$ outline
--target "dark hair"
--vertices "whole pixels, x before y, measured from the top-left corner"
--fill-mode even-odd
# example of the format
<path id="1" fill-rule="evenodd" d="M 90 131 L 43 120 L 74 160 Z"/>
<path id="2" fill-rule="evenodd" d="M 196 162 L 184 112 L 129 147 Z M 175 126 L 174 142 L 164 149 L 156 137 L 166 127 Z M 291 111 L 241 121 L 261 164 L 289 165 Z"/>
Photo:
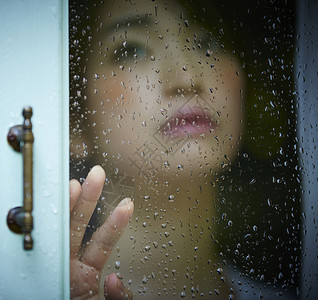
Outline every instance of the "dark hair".
<path id="1" fill-rule="evenodd" d="M 223 17 L 224 21 L 232 31 L 233 47 L 241 57 L 247 76 L 246 108 L 244 141 L 237 160 L 220 180 L 220 189 L 218 206 L 219 218 L 217 233 L 219 249 L 227 259 L 231 260 L 245 274 L 287 289 L 297 290 L 300 278 L 301 250 L 301 200 L 300 177 L 297 152 L 295 89 L 293 74 L 293 59 L 295 40 L 295 1 L 275 2 L 265 1 L 261 4 L 246 0 L 244 1 L 216 1 L 219 10 L 225 12 Z"/>

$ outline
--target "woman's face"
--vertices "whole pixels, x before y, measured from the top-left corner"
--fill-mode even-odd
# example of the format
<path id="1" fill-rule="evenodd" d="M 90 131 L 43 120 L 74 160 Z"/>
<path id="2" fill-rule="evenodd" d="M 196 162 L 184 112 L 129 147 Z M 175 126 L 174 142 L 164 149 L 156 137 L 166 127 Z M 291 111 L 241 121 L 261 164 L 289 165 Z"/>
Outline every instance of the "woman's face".
<path id="1" fill-rule="evenodd" d="M 134 3 L 122 0 L 99 7 L 98 31 L 93 38 L 92 51 L 87 62 L 87 97 L 89 112 L 89 135 L 94 138 L 94 151 L 101 160 L 106 162 L 106 169 L 116 172 L 125 173 L 130 176 L 141 176 L 145 178 L 159 178 L 172 172 L 179 176 L 213 172 L 220 167 L 222 162 L 228 163 L 235 158 L 238 149 L 242 126 L 242 112 L 244 81 L 243 72 L 237 59 L 223 50 L 220 41 L 205 28 L 200 25 L 178 4 L 172 2 L 139 0 Z"/>

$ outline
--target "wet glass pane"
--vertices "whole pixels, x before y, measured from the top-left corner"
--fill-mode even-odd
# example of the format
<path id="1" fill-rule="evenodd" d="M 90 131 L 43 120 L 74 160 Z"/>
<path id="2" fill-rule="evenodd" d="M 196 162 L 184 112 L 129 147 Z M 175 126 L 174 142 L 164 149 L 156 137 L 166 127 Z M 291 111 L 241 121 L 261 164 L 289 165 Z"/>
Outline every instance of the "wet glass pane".
<path id="1" fill-rule="evenodd" d="M 80 197 L 83 209 L 76 206 L 71 214 L 76 222 L 71 235 L 71 267 L 73 261 L 76 275 L 71 282 L 72 295 L 97 295 L 103 300 L 105 277 L 108 297 L 114 292 L 110 282 L 122 282 L 132 293 L 135 299 L 172 299 L 176 298 L 229 299 L 247 299 L 251 297 L 271 299 L 297 299 L 300 292 L 301 242 L 301 185 L 296 126 L 297 99 L 294 62 L 297 36 L 296 29 L 296 4 L 292 1 L 125 1 L 70 1 L 70 44 L 71 102 L 70 106 L 71 158 L 71 178 L 77 178 L 82 184 L 92 166 L 99 165 L 107 172 L 104 180 L 101 169 L 94 169 L 94 176 L 101 178 L 102 183 L 90 179 Z M 127 200 L 116 208 L 121 199 L 132 198 L 133 204 Z M 128 292 L 122 288 L 123 298 Z"/>

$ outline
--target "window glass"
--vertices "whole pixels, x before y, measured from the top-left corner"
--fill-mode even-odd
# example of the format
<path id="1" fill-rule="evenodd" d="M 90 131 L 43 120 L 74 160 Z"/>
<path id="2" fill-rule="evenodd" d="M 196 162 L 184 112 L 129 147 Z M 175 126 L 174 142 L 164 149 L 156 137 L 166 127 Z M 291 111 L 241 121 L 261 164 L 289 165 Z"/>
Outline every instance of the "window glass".
<path id="1" fill-rule="evenodd" d="M 244 299 L 249 296 L 297 299 L 299 291 L 301 256 L 301 236 L 300 175 L 297 155 L 295 86 L 293 74 L 296 35 L 295 30 L 295 3 L 291 1 L 174 1 L 70 1 L 70 45 L 71 101 L 70 105 L 71 159 L 71 178 L 78 178 L 82 183 L 93 165 L 100 165 L 106 172 L 106 178 L 100 198 L 89 223 L 82 226 L 86 231 L 79 251 L 75 254 L 80 259 L 94 241 L 93 237 L 121 200 L 128 197 L 133 200 L 134 210 L 127 227 L 112 252 L 104 253 L 107 258 L 101 272 L 96 272 L 95 288 L 88 289 L 88 293 L 95 295 L 98 289 L 102 300 L 104 293 L 104 282 L 107 275 L 114 273 L 133 292 L 134 299 L 191 298 Z"/>

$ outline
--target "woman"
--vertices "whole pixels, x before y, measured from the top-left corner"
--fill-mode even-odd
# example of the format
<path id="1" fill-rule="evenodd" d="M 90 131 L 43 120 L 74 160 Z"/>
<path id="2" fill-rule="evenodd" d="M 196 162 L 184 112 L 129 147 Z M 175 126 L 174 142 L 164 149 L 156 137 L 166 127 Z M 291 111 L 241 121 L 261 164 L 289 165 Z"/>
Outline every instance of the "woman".
<path id="1" fill-rule="evenodd" d="M 83 49 L 77 48 L 77 57 L 85 60 L 82 80 L 85 86 L 78 94 L 83 100 L 81 106 L 86 128 L 80 137 L 85 137 L 85 149 L 89 154 L 87 165 L 99 164 L 107 171 L 107 179 L 102 198 L 91 221 L 80 249 L 80 245 L 89 219 L 102 187 L 104 176 L 101 169 L 94 167 L 82 189 L 82 194 L 71 215 L 71 224 L 74 234 L 71 238 L 71 266 L 75 266 L 71 274 L 81 274 L 80 279 L 73 276 L 71 281 L 72 295 L 77 296 L 97 294 L 101 270 L 107 258 L 106 272 L 119 272 L 134 292 L 136 299 L 140 294 L 148 299 L 199 296 L 222 298 L 233 297 L 233 289 L 223 270 L 225 253 L 219 252 L 217 246 L 219 238 L 224 239 L 217 227 L 222 227 L 227 214 L 223 211 L 220 222 L 218 208 L 222 206 L 220 191 L 240 156 L 245 120 L 244 110 L 247 79 L 244 65 L 232 51 L 226 35 L 228 31 L 220 18 L 210 24 L 187 3 L 182 6 L 179 2 L 117 1 L 99 4 L 90 10 L 91 22 L 81 33 L 88 36 L 87 52 L 80 54 Z M 112 274 L 105 282 L 106 293 L 110 298 L 118 292 L 124 298 L 126 291 Z M 109 256 L 115 242 L 132 215 L 133 203 L 126 199 L 116 208 L 116 201 L 124 196 L 134 198 L 135 211 L 130 224 L 118 245 L 118 251 Z M 75 202 L 80 191 L 80 184 L 71 181 L 71 203 Z M 106 208 L 115 209 L 106 223 Z M 122 292 L 113 291 L 114 287 L 110 282 L 123 288 Z M 95 234 L 91 232 L 101 225 Z M 232 191 L 227 187 L 223 193 Z M 115 224 L 117 232 L 111 231 Z M 85 203 L 88 198 L 95 201 Z M 226 219 L 230 227 L 232 220 Z M 88 270 L 78 272 L 81 267 Z M 95 185 L 97 189 L 86 188 Z M 234 179 L 229 179 L 230 187 Z M 89 284 L 79 284 L 83 281 Z"/>

